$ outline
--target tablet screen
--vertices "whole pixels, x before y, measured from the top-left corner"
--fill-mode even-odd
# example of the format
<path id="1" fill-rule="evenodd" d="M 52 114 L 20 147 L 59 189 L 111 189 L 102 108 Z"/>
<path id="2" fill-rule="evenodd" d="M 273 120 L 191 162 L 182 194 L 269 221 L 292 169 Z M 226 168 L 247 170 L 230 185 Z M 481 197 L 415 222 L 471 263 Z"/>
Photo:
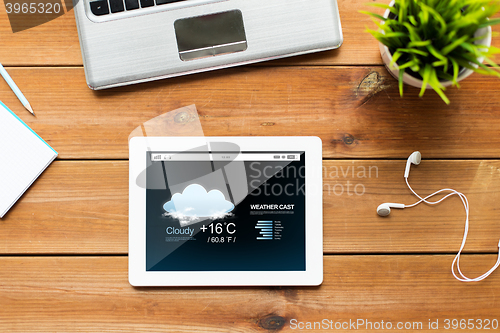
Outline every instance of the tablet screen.
<path id="1" fill-rule="evenodd" d="M 305 216 L 305 151 L 269 152 L 182 152 L 154 151 L 146 153 L 147 164 L 146 175 L 146 271 L 306 271 Z"/>

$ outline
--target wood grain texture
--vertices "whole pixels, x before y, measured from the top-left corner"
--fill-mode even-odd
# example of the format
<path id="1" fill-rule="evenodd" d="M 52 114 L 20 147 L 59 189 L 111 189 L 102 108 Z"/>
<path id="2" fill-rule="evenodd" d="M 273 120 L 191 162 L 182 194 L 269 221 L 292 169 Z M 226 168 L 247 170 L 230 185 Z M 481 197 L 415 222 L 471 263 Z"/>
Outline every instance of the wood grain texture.
<path id="1" fill-rule="evenodd" d="M 449 269 L 452 256 L 325 256 L 324 282 L 320 287 L 252 288 L 132 288 L 127 281 L 127 257 L 38 257 L 0 257 L 0 330 L 4 332 L 202 332 L 264 332 L 279 329 L 286 332 L 291 332 L 290 320 L 295 319 L 302 322 L 312 322 L 326 319 L 338 322 L 361 319 L 372 322 L 391 322 L 394 326 L 399 322 L 422 323 L 422 329 L 400 330 L 406 332 L 428 332 L 429 319 L 438 321 L 442 332 L 446 319 L 498 319 L 500 304 L 500 274 L 494 274 L 486 281 L 476 284 L 465 284 L 454 280 Z M 466 274 L 478 274 L 495 261 L 495 255 L 468 255 L 463 266 Z M 381 330 L 365 330 L 362 325 L 359 331 L 376 332 Z"/>
<path id="2" fill-rule="evenodd" d="M 471 205 L 471 229 L 461 267 L 467 275 L 476 276 L 485 272 L 495 261 L 500 228 L 498 203 L 500 198 L 500 85 L 497 79 L 475 75 L 465 81 L 460 91 L 452 89 L 447 93 L 453 103 L 448 107 L 431 91 L 419 100 L 416 89 L 406 88 L 404 99 L 399 98 L 396 83 L 383 68 L 377 43 L 364 29 L 373 25 L 368 17 L 357 12 L 366 8 L 366 0 L 339 0 L 345 44 L 338 50 L 98 92 L 91 91 L 86 86 L 73 11 L 45 24 L 13 35 L 6 13 L 0 10 L 0 59 L 35 109 L 37 119 L 27 113 L 4 81 L 0 79 L 0 98 L 61 154 L 0 223 L 0 332 L 242 332 L 291 331 L 290 319 L 303 322 L 365 320 L 373 322 L 422 322 L 422 331 L 428 331 L 429 318 L 443 329 L 446 319 L 497 319 L 500 312 L 500 271 L 479 284 L 465 284 L 455 281 L 449 269 L 455 253 L 458 249 L 464 228 L 464 212 L 459 200 L 454 197 L 436 207 L 425 206 L 395 211 L 388 218 L 379 218 L 374 211 L 381 202 L 415 202 L 402 178 L 406 157 L 414 150 L 421 150 L 425 161 L 412 169 L 410 181 L 418 193 L 427 194 L 447 186 L 466 193 Z M 311 288 L 133 288 L 127 282 L 128 225 L 128 134 L 140 124 L 163 113 L 196 103 L 206 136 L 252 136 L 317 135 L 324 141 L 324 285 Z M 494 37 L 494 45 L 500 46 L 500 38 Z"/>
<path id="3" fill-rule="evenodd" d="M 128 163 L 119 161 L 60 161 L 53 164 L 16 205 L 0 222 L 0 254 L 107 254 L 128 254 Z M 400 202 L 408 204 L 416 201 L 404 184 L 403 175 L 405 161 L 386 161 L 372 160 L 350 161 L 324 161 L 324 252 L 330 254 L 396 253 L 455 253 L 460 245 L 464 229 L 465 213 L 458 198 L 451 198 L 436 207 L 422 205 L 412 209 L 394 210 L 388 218 L 382 218 L 376 215 L 376 207 L 383 202 Z M 448 187 L 461 191 L 467 195 L 471 205 L 471 226 L 466 251 L 470 253 L 496 253 L 500 230 L 500 212 L 497 204 L 500 200 L 500 161 L 423 161 L 419 166 L 412 169 L 410 180 L 416 191 L 422 195 L 427 195 L 439 189 Z"/>
<path id="4" fill-rule="evenodd" d="M 13 34 L 5 8 L 2 3 L 2 9 L 0 12 L 0 36 L 2 36 L 2 46 L 0 49 L 0 57 L 1 61 L 4 66 L 43 66 L 78 65 L 82 65 L 81 53 L 73 10 L 56 19 L 33 28 L 19 32 Z"/>
<path id="5" fill-rule="evenodd" d="M 0 11 L 0 36 L 2 36 L 2 48 L 0 48 L 0 59 L 4 66 L 21 66 L 82 65 L 82 61 L 74 15 L 73 11 L 68 12 L 64 15 L 54 20 L 31 29 L 16 33 L 12 32 L 6 12 Z M 367 0 L 339 0 L 338 2 L 344 38 L 344 43 L 340 49 L 316 54 L 290 58 L 268 63 L 263 63 L 263 66 L 289 65 L 374 65 L 382 63 L 377 42 L 371 35 L 365 32 L 367 27 L 376 28 L 367 15 L 361 14 L 358 10 L 371 10 L 382 13 L 382 10 L 366 6 Z M 500 38 L 494 38 L 493 44 L 500 47 Z M 388 3 L 388 0 L 378 0 L 375 2 Z M 500 27 L 495 27 L 494 31 L 500 31 Z"/>
<path id="6" fill-rule="evenodd" d="M 495 78 L 474 75 L 462 84 L 462 90 L 450 89 L 448 94 L 453 104 L 446 106 L 434 92 L 430 91 L 420 101 L 417 89 L 408 87 L 404 98 L 399 97 L 396 83 L 383 67 L 292 67 L 258 68 L 244 67 L 95 92 L 86 88 L 83 70 L 79 68 L 11 68 L 10 73 L 30 102 L 37 114 L 37 119 L 27 113 L 5 82 L 0 81 L 0 93 L 3 101 L 59 152 L 61 159 L 128 159 L 128 135 L 138 126 L 152 118 L 183 106 L 196 104 L 205 136 L 267 136 L 314 135 L 323 139 L 324 158 L 405 158 L 414 150 L 421 150 L 427 158 L 495 158 L 500 156 L 500 85 Z"/>

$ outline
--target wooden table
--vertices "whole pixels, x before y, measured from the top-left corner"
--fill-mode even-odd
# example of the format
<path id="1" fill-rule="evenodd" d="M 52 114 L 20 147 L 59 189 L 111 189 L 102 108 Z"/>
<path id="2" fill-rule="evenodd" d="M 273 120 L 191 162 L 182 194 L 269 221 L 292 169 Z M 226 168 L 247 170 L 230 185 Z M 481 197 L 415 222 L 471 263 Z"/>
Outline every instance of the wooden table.
<path id="1" fill-rule="evenodd" d="M 407 156 L 414 150 L 421 150 L 424 159 L 420 166 L 412 168 L 411 181 L 418 193 L 427 194 L 447 186 L 468 194 L 471 208 L 471 229 L 463 260 L 463 271 L 472 277 L 483 273 L 495 263 L 500 235 L 500 80 L 475 74 L 462 83 L 462 88 L 447 91 L 452 103 L 448 107 L 430 90 L 421 100 L 416 89 L 407 88 L 404 99 L 398 96 L 397 83 L 382 66 L 377 43 L 364 29 L 372 25 L 369 18 L 359 13 L 367 0 L 339 0 L 345 42 L 340 50 L 96 92 L 86 86 L 73 12 L 40 26 L 13 35 L 5 11 L 0 12 L 0 59 L 37 112 L 37 119 L 27 113 L 4 81 L 0 79 L 0 98 L 61 154 L 0 223 L 0 332 L 189 332 L 196 331 L 227 332 L 291 331 L 325 320 L 337 331 L 352 331 L 352 322 L 364 321 L 358 330 L 379 331 L 390 322 L 394 331 L 429 331 L 429 321 L 444 331 L 448 319 L 474 323 L 500 320 L 500 270 L 481 283 L 460 283 L 453 278 L 449 268 L 462 239 L 465 215 L 457 196 L 436 207 L 422 205 L 381 218 L 376 215 L 376 207 L 383 202 L 415 202 L 402 178 Z M 320 287 L 212 288 L 132 288 L 127 279 L 128 225 L 128 134 L 138 125 L 165 112 L 195 103 L 206 136 L 254 136 L 315 135 L 323 139 L 324 176 L 324 282 Z M 378 172 L 363 176 L 356 171 L 371 167 Z M 496 37 L 493 44 L 500 46 L 500 38 Z"/>

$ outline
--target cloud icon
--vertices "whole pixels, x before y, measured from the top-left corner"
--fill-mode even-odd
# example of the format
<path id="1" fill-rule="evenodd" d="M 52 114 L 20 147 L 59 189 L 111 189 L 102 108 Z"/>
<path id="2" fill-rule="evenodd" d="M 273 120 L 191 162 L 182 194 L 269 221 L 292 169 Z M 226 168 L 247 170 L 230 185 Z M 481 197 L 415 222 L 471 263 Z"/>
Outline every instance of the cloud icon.
<path id="1" fill-rule="evenodd" d="M 175 193 L 170 200 L 164 204 L 163 209 L 168 213 L 164 214 L 180 220 L 181 225 L 185 225 L 197 222 L 207 218 L 216 219 L 226 216 L 234 209 L 234 205 L 229 201 L 226 200 L 224 194 L 220 191 L 215 189 L 207 192 L 204 187 L 198 184 L 191 184 L 184 189 L 182 193 Z"/>

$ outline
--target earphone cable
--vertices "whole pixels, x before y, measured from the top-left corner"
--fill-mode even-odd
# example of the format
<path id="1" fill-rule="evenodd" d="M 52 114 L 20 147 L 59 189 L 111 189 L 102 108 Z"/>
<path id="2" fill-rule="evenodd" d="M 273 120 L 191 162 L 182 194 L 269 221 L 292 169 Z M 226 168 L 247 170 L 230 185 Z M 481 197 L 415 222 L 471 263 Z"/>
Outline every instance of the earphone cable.
<path id="1" fill-rule="evenodd" d="M 463 239 L 459 250 L 452 263 L 451 270 L 454 277 L 458 280 L 464 282 L 477 282 L 483 280 L 496 270 L 500 265 L 500 241 L 499 244 L 499 251 L 497 261 L 495 265 L 491 269 L 485 273 L 475 278 L 469 278 L 465 276 L 462 272 L 460 268 L 460 256 L 465 246 L 468 234 L 469 228 L 469 203 L 467 197 L 462 193 L 452 189 L 442 189 L 431 194 L 423 198 L 416 193 L 412 188 L 409 183 L 407 177 L 405 177 L 406 183 L 408 187 L 415 196 L 421 200 L 413 204 L 409 205 L 405 205 L 405 208 L 413 207 L 423 202 L 432 205 L 438 204 L 449 197 L 455 195 L 459 196 L 465 209 L 466 214 L 466 218 Z M 446 195 L 442 198 L 436 201 L 428 201 L 428 199 L 443 192 L 451 192 Z M 455 271 L 455 265 L 458 272 L 458 277 Z"/>

